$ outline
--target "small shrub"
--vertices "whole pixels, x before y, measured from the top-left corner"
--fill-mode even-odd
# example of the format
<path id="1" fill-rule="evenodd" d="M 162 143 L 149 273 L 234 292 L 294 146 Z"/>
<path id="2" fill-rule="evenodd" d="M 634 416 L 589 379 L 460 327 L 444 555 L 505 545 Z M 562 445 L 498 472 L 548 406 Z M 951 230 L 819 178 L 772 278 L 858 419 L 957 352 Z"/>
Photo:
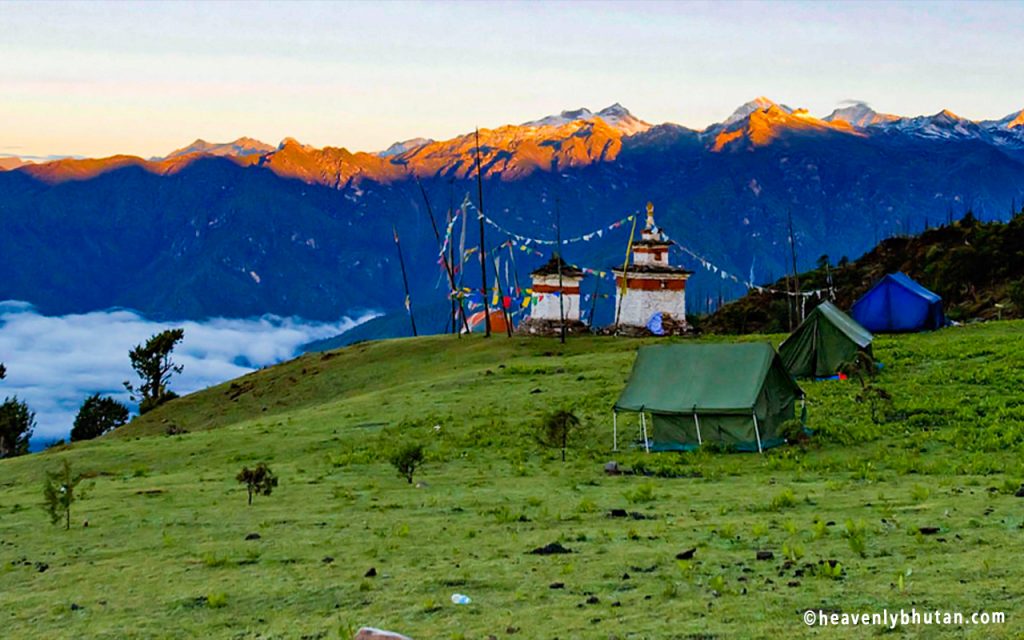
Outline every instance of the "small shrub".
<path id="1" fill-rule="evenodd" d="M 662 592 L 662 597 L 666 599 L 675 599 L 679 594 L 679 588 L 676 582 L 669 580 L 667 580 L 664 585 Z"/>
<path id="2" fill-rule="evenodd" d="M 278 487 L 278 478 L 274 475 L 269 467 L 264 463 L 259 463 L 255 468 L 251 469 L 245 467 L 235 476 L 238 482 L 246 485 L 248 496 L 248 505 L 252 505 L 254 495 L 259 494 L 266 496 L 271 495 L 273 488 Z"/>
<path id="3" fill-rule="evenodd" d="M 912 568 L 909 567 L 905 570 L 900 572 L 897 576 L 895 582 L 895 586 L 897 590 L 901 593 L 905 593 L 907 588 L 906 579 L 910 577 L 913 573 Z"/>
<path id="4" fill-rule="evenodd" d="M 206 606 L 209 608 L 224 608 L 227 604 L 227 595 L 222 592 L 208 594 L 206 597 Z"/>
<path id="5" fill-rule="evenodd" d="M 796 536 L 799 532 L 799 528 L 796 522 L 790 519 L 783 524 L 784 528 L 788 534 L 792 536 Z"/>
<path id="6" fill-rule="evenodd" d="M 394 452 L 391 456 L 389 460 L 398 472 L 400 476 L 406 478 L 410 485 L 413 481 L 414 473 L 419 466 L 421 466 L 424 460 L 424 446 L 421 444 L 407 443 Z"/>
<path id="7" fill-rule="evenodd" d="M 911 490 L 911 495 L 912 499 L 916 502 L 923 502 L 927 500 L 930 496 L 930 491 L 928 488 L 921 485 L 914 485 Z"/>
<path id="8" fill-rule="evenodd" d="M 791 489 L 786 489 L 772 498 L 769 504 L 769 511 L 780 511 L 795 507 L 797 503 L 796 497 Z"/>
<path id="9" fill-rule="evenodd" d="M 166 427 L 165 431 L 165 435 L 169 436 L 182 435 L 187 434 L 188 430 L 175 424 L 171 424 Z"/>
<path id="10" fill-rule="evenodd" d="M 1024 279 L 1020 279 L 1010 284 L 1007 288 L 1007 293 L 1011 302 L 1019 313 L 1024 313 Z"/>
<path id="11" fill-rule="evenodd" d="M 228 558 L 209 552 L 203 555 L 201 559 L 204 566 L 211 568 L 220 568 L 228 565 Z"/>
<path id="12" fill-rule="evenodd" d="M 823 577 L 835 580 L 843 578 L 843 566 L 838 561 L 832 560 L 821 560 L 814 568 L 814 574 L 820 577 Z"/>
<path id="13" fill-rule="evenodd" d="M 866 557 L 866 535 L 867 527 L 863 520 L 859 520 L 855 522 L 851 519 L 848 519 L 845 524 L 845 529 L 843 535 L 848 541 L 851 551 L 862 557 Z"/>
<path id="14" fill-rule="evenodd" d="M 803 546 L 795 542 L 788 542 L 783 544 L 782 551 L 783 555 L 791 562 L 798 562 L 804 555 L 804 550 Z"/>
<path id="15" fill-rule="evenodd" d="M 710 589 L 721 594 L 726 592 L 726 583 L 724 575 L 717 575 L 710 579 L 708 585 Z"/>
<path id="16" fill-rule="evenodd" d="M 577 506 L 576 508 L 576 512 L 582 514 L 589 513 L 593 513 L 598 512 L 599 508 L 595 501 L 588 498 L 583 498 Z"/>
<path id="17" fill-rule="evenodd" d="M 564 463 L 566 459 L 566 452 L 571 435 L 581 427 L 581 421 L 572 411 L 563 409 L 554 412 L 546 416 L 538 426 L 537 440 L 544 446 L 561 449 L 561 458 Z"/>
<path id="18" fill-rule="evenodd" d="M 815 541 L 821 539 L 827 536 L 829 532 L 827 524 L 824 520 L 817 519 L 812 528 L 812 537 Z"/>
<path id="19" fill-rule="evenodd" d="M 780 434 L 788 443 L 799 443 L 807 441 L 809 438 L 800 420 L 793 420 L 784 421 L 780 428 Z"/>
<path id="20" fill-rule="evenodd" d="M 647 503 L 655 500 L 655 487 L 653 483 L 649 482 L 644 482 L 627 491 L 623 494 L 626 500 L 631 503 Z"/>

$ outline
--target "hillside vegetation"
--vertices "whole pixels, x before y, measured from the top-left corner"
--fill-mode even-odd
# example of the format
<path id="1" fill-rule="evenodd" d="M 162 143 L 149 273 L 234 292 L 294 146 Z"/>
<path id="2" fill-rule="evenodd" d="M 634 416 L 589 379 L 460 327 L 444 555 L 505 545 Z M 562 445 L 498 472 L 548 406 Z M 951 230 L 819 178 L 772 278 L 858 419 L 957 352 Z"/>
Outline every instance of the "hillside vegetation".
<path id="1" fill-rule="evenodd" d="M 854 612 L 905 608 L 1007 612 L 1005 626 L 902 628 L 899 637 L 1016 638 L 1022 614 L 1015 558 L 1024 537 L 1023 500 L 1014 496 L 1024 475 L 1024 322 L 1012 320 L 876 340 L 875 354 L 885 365 L 875 382 L 894 396 L 874 422 L 855 382 L 805 383 L 814 435 L 807 443 L 756 454 L 643 454 L 634 447 L 612 453 L 610 407 L 623 386 L 640 340 L 587 337 L 569 340 L 437 337 L 369 343 L 306 356 L 170 402 L 107 437 L 0 463 L 0 635 L 10 638 L 349 638 L 360 624 L 389 627 L 417 638 L 773 638 L 802 631 L 801 612 L 809 608 Z M 64 460 L 87 476 L 68 531 L 50 524 L 40 505 L 44 475 Z M 582 420 L 584 435 L 570 445 L 567 462 L 537 443 L 535 425 L 548 411 L 571 407 Z M 270 465 L 281 484 L 250 506 L 235 474 L 262 461 Z M 410 485 L 387 461 L 397 445 L 424 443 L 427 460 Z M 606 476 L 602 465 L 610 459 L 642 473 Z M 529 551 L 556 542 L 572 552 L 541 557 Z M 619 420 L 624 441 L 636 440 L 635 417 Z M 844 629 L 844 637 L 876 637 L 879 628 Z M 453 605 L 452 593 L 468 594 L 472 604 Z"/>
<path id="2" fill-rule="evenodd" d="M 838 266 L 826 266 L 829 257 L 822 256 L 816 269 L 799 274 L 801 292 L 828 288 L 831 276 L 836 304 L 846 310 L 885 274 L 902 271 L 943 297 L 947 317 L 961 322 L 975 319 L 1024 318 L 1024 209 L 1007 223 L 997 222 L 981 223 L 969 214 L 959 221 L 928 230 L 917 236 L 889 238 L 853 263 L 842 259 Z M 720 333 L 775 332 L 784 331 L 789 327 L 785 295 L 751 292 L 742 298 L 726 305 L 706 320 L 703 326 L 708 331 Z M 769 286 L 777 290 L 793 289 L 793 284 L 782 278 Z M 806 303 L 807 312 L 820 301 L 812 296 Z"/>

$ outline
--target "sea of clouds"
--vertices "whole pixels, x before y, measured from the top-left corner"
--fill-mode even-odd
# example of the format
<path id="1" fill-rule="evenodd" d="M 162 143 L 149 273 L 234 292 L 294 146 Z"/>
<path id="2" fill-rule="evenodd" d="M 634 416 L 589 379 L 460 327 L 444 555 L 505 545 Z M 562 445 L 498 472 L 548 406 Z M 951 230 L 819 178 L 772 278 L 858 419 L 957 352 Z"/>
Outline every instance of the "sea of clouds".
<path id="1" fill-rule="evenodd" d="M 215 318 L 203 321 L 162 322 L 150 320 L 131 310 L 114 310 L 55 316 L 42 316 L 30 304 L 16 301 L 0 301 L 0 361 L 7 365 L 7 378 L 0 382 L 0 399 L 11 396 L 27 402 L 36 413 L 37 424 L 33 438 L 33 449 L 45 443 L 67 437 L 78 409 L 84 399 L 95 392 L 110 395 L 134 408 L 123 386 L 124 381 L 138 382 L 129 362 L 128 351 L 152 335 L 167 328 L 184 327 L 185 336 L 174 352 L 173 361 L 184 366 L 183 373 L 174 377 L 171 388 L 181 395 L 211 386 L 259 368 L 298 356 L 300 346 L 308 342 L 337 335 L 373 317 L 374 313 L 368 312 L 355 319 L 344 318 L 336 322 L 312 322 L 269 315 L 248 319 Z"/>

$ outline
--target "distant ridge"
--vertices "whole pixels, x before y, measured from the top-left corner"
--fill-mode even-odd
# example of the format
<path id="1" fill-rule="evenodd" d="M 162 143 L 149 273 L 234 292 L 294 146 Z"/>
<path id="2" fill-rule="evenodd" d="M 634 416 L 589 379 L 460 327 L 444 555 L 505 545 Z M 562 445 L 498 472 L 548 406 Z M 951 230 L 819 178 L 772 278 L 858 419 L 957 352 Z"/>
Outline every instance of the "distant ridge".
<path id="1" fill-rule="evenodd" d="M 169 158 L 150 160 L 124 155 L 98 159 L 63 159 L 0 171 L 0 255 L 0 299 L 27 300 L 49 315 L 123 306 L 154 316 L 174 318 L 243 317 L 267 313 L 325 320 L 367 311 L 383 313 L 373 331 L 392 332 L 391 313 L 405 311 L 390 226 L 401 234 L 415 306 L 422 309 L 447 300 L 447 283 L 437 266 L 438 250 L 419 185 L 426 191 L 436 223 L 443 232 L 449 211 L 477 199 L 476 135 L 468 133 L 445 140 L 408 139 L 384 153 L 352 151 L 340 146 L 316 147 L 288 137 L 275 147 L 244 138 L 231 143 L 195 142 Z M 759 97 L 740 107 L 722 123 L 700 131 L 676 125 L 646 123 L 618 103 L 600 110 L 576 109 L 516 125 L 479 129 L 479 142 L 487 215 L 514 235 L 552 241 L 556 210 L 568 238 L 591 232 L 654 201 L 659 224 L 688 252 L 673 250 L 672 261 L 698 271 L 688 283 L 688 302 L 696 313 L 746 292 L 740 280 L 770 281 L 789 268 L 787 218 L 792 213 L 799 264 L 806 269 L 822 254 L 857 256 L 889 236 L 961 216 L 970 208 L 982 220 L 1003 219 L 1024 200 L 1024 133 L 1019 112 L 993 121 L 971 121 L 946 111 L 915 118 L 876 118 L 864 109 L 843 111 L 827 119 Z M 604 271 L 621 259 L 627 228 L 615 228 L 564 248 L 569 261 Z M 550 253 L 551 245 L 539 243 L 511 254 L 501 250 L 501 278 L 528 284 L 530 270 Z M 469 255 L 463 264 L 469 286 L 479 286 L 479 263 Z M 507 242 L 509 233 L 493 229 L 486 243 Z M 475 227 L 467 232 L 466 251 L 473 249 L 480 234 Z M 694 255 L 703 256 L 720 271 L 707 270 Z"/>

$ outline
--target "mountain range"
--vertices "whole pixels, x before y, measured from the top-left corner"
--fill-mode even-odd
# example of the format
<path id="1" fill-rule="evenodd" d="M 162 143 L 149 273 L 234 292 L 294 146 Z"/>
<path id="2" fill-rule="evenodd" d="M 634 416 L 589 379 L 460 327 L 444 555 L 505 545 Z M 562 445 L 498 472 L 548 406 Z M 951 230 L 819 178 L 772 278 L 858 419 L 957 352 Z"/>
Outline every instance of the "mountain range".
<path id="1" fill-rule="evenodd" d="M 725 120 L 699 131 L 677 125 L 646 123 L 618 104 L 596 111 L 580 109 L 438 141 L 422 138 L 398 142 L 381 152 L 354 152 L 338 147 L 315 148 L 287 138 L 275 147 L 246 137 L 227 143 L 196 142 L 156 159 L 120 156 L 23 164 L 0 172 L 0 299 L 29 300 L 45 313 L 68 313 L 123 305 L 160 318 L 236 317 L 272 313 L 328 320 L 367 309 L 404 313 L 402 285 L 391 226 L 400 234 L 415 306 L 443 303 L 447 289 L 436 262 L 438 247 L 428 218 L 427 201 L 443 234 L 446 212 L 469 198 L 476 203 L 476 149 L 479 142 L 485 213 L 504 228 L 525 236 L 553 239 L 556 210 L 560 213 L 563 237 L 571 238 L 606 226 L 654 201 L 658 223 L 684 247 L 739 278 L 770 281 L 791 268 L 788 225 L 792 217 L 798 266 L 808 268 L 823 254 L 856 257 L 886 237 L 950 221 L 970 210 L 981 220 L 1005 219 L 1024 197 L 1024 110 L 997 120 L 971 121 L 944 110 L 932 116 L 902 117 L 877 113 L 865 104 L 849 104 L 821 118 L 760 97 L 740 107 Z M 599 269 L 622 261 L 628 231 L 620 230 L 563 248 L 569 261 Z M 699 312 L 713 299 L 737 297 L 745 287 L 700 269 L 689 254 L 678 252 L 671 260 L 699 270 L 690 284 L 690 308 Z M 509 271 L 521 280 L 544 259 L 523 252 Z M 479 273 L 470 261 L 464 284 L 479 287 Z M 508 239 L 488 226 L 488 248 Z M 474 219 L 467 230 L 467 248 L 479 242 Z"/>

